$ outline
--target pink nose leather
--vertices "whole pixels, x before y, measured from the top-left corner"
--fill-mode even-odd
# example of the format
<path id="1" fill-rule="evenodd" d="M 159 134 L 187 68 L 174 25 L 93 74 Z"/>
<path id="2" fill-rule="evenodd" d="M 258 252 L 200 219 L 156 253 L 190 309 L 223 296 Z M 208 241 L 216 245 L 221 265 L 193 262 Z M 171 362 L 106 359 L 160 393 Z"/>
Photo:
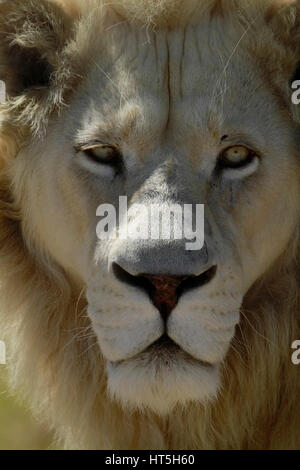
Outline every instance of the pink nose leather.
<path id="1" fill-rule="evenodd" d="M 144 275 L 144 277 L 148 279 L 154 287 L 154 291 L 151 295 L 151 299 L 153 303 L 160 312 L 163 310 L 169 313 L 174 309 L 178 301 L 177 287 L 189 276 L 177 277 L 166 275 Z"/>

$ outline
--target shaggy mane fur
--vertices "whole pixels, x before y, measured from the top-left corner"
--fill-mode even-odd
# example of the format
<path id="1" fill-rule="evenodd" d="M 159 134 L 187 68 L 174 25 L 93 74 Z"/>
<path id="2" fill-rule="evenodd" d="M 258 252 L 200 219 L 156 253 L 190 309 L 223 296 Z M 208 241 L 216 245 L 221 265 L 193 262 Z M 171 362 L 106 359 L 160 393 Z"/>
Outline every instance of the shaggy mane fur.
<path id="1" fill-rule="evenodd" d="M 0 134 L 0 326 L 1 338 L 8 342 L 8 363 L 12 369 L 12 384 L 23 389 L 36 414 L 41 412 L 69 448 L 165 449 L 299 448 L 300 408 L 299 370 L 291 365 L 291 343 L 300 338 L 299 291 L 299 233 L 282 258 L 267 276 L 253 287 L 244 302 L 240 325 L 223 369 L 223 387 L 217 402 L 205 406 L 193 405 L 185 409 L 178 407 L 166 418 L 137 412 L 129 416 L 107 397 L 104 363 L 95 338 L 85 334 L 90 328 L 83 297 L 60 269 L 46 256 L 24 242 L 20 212 L 21 188 L 12 187 L 13 162 L 20 149 L 34 133 L 40 135 L 50 116 L 57 113 L 79 81 L 85 66 L 82 53 L 86 47 L 87 35 L 80 23 L 91 20 L 80 11 L 81 2 L 61 0 L 66 12 L 64 22 L 58 22 L 56 12 L 58 7 L 49 2 L 15 0 L 0 6 L 0 41 L 5 41 L 6 47 L 0 47 L 1 78 L 10 81 L 9 100 L 1 111 Z M 236 4 L 247 6 L 247 1 L 149 0 L 121 0 L 114 4 L 115 14 L 154 27 L 186 21 L 194 11 L 211 10 L 213 14 L 223 14 L 224 9 L 232 10 Z M 46 62 L 50 68 L 41 81 L 39 67 L 32 83 L 14 75 L 12 58 L 16 59 L 18 68 L 23 65 L 24 53 L 29 68 L 38 56 L 41 69 Z M 279 21 L 291 30 L 298 25 L 298 12 L 285 7 Z M 281 57 L 286 56 L 287 36 L 280 37 L 278 45 L 271 48 L 271 31 L 267 43 L 269 56 L 279 53 Z M 21 20 L 33 7 L 39 16 L 38 28 Z M 261 11 L 265 9 L 271 23 L 274 14 L 263 3 L 273 8 L 278 2 L 255 1 Z M 295 60 L 292 53 L 285 61 L 291 70 Z M 258 62 L 265 51 L 260 48 L 257 54 Z M 103 1 L 96 6 L 93 0 L 94 8 L 103 9 Z"/>

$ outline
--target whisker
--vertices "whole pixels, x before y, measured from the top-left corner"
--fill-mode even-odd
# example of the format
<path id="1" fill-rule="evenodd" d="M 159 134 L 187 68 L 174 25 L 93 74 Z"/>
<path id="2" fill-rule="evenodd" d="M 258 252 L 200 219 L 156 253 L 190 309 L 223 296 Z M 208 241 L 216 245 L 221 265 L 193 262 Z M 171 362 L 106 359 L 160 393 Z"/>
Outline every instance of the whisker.
<path id="1" fill-rule="evenodd" d="M 255 328 L 250 321 L 247 316 L 243 311 L 242 308 L 240 312 L 243 317 L 244 318 L 255 333 L 266 341 L 276 348 L 277 348 L 275 344 L 271 340 L 266 337 Z"/>

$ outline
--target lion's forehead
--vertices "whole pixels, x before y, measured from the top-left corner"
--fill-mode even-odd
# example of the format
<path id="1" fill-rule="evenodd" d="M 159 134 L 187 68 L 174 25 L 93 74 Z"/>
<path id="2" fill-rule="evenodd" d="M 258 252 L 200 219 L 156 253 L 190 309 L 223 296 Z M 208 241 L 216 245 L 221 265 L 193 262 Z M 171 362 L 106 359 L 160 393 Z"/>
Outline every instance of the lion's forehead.
<path id="1" fill-rule="evenodd" d="M 255 130 L 256 138 L 264 140 L 269 119 L 273 119 L 271 128 L 276 128 L 275 115 L 279 115 L 276 102 L 248 50 L 245 31 L 236 25 L 226 22 L 219 24 L 212 28 L 211 19 L 200 23 L 173 30 L 160 30 L 153 32 L 122 24 L 108 30 L 101 39 L 101 47 L 97 47 L 91 60 L 89 75 L 80 91 L 79 98 L 72 106 L 82 108 L 76 114 L 81 116 L 82 135 L 98 135 L 109 141 L 115 136 L 134 145 L 138 153 L 142 153 L 144 148 L 148 151 L 154 142 L 158 142 L 166 130 L 170 130 L 171 138 L 180 142 L 188 141 L 192 147 L 200 145 L 199 139 L 208 143 L 218 141 L 224 133 L 230 133 L 232 128 L 236 131 L 253 131 L 253 123 L 257 124 Z M 270 141 L 274 141 L 275 136 L 268 136 Z"/>
<path id="2" fill-rule="evenodd" d="M 217 95 L 231 92 L 230 88 L 235 88 L 234 94 L 241 96 L 236 89 L 236 85 L 229 86 L 232 78 L 236 79 L 232 82 L 236 84 L 239 80 L 248 93 L 255 90 L 255 67 L 241 39 L 243 30 L 230 24 L 225 23 L 216 31 L 207 21 L 196 25 L 191 25 L 173 30 L 160 30 L 156 32 L 149 32 L 142 30 L 137 30 L 127 26 L 115 26 L 121 31 L 115 31 L 112 35 L 102 38 L 102 52 L 93 57 L 94 66 L 92 74 L 97 77 L 99 86 L 106 91 L 110 90 L 115 96 L 119 91 L 118 102 L 120 97 L 137 100 L 140 98 L 146 100 L 148 96 L 160 103 L 164 96 L 174 104 L 181 104 L 184 100 L 188 101 L 200 95 L 212 98 Z M 199 104 L 196 100 L 195 107 Z"/>

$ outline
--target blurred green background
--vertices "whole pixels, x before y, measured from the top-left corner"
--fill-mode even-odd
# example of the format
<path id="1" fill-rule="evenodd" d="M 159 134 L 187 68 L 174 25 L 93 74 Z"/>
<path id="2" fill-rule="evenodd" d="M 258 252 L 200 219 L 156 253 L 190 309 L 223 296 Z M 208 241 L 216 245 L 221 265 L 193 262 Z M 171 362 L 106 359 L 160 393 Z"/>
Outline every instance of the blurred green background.
<path id="1" fill-rule="evenodd" d="M 14 397 L 9 393 L 5 377 L 5 371 L 6 367 L 1 365 L 0 368 L 0 450 L 30 450 L 53 449 L 53 438 L 44 426 L 37 421 L 26 407 L 21 403 L 20 399 Z"/>

